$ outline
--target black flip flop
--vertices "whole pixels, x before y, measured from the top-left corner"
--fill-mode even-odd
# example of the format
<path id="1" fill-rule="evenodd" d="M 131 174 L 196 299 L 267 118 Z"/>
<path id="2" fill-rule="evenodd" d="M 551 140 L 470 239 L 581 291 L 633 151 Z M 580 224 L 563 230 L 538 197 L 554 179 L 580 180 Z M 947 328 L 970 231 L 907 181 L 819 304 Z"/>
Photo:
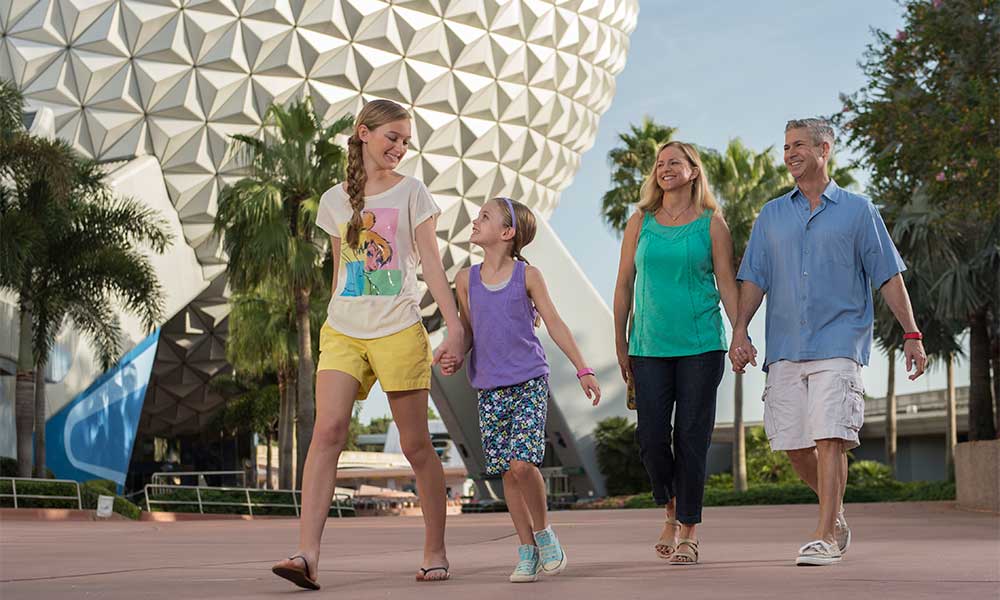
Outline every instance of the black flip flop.
<path id="1" fill-rule="evenodd" d="M 420 573 L 416 575 L 416 581 L 421 582 L 435 582 L 448 580 L 450 576 L 449 568 L 445 566 L 437 566 L 439 567 L 424 568 L 420 568 Z M 445 576 L 440 578 L 427 578 L 426 575 L 434 571 L 444 571 Z"/>
<path id="2" fill-rule="evenodd" d="M 289 557 L 289 560 L 301 559 L 305 567 L 304 569 L 276 566 L 272 567 L 272 572 L 302 588 L 312 590 L 320 590 L 320 585 L 316 582 L 315 578 L 310 576 L 310 567 L 306 558 L 300 554 Z"/>

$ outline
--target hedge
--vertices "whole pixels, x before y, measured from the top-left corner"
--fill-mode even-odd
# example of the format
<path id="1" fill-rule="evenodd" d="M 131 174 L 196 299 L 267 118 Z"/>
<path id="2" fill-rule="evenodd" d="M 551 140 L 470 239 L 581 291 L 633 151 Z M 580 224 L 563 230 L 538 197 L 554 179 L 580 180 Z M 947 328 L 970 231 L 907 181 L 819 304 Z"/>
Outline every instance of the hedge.
<path id="1" fill-rule="evenodd" d="M 34 481 L 18 481 L 18 508 L 51 508 L 76 509 L 78 505 L 75 498 L 76 488 L 74 484 L 38 480 Z M 115 497 L 113 511 L 131 519 L 138 519 L 141 512 L 139 507 L 126 499 L 116 494 L 114 482 L 103 480 L 94 480 L 80 484 L 80 495 L 83 509 L 96 510 L 99 496 L 106 495 Z M 75 496 L 71 499 L 20 498 L 21 493 L 33 495 Z M 0 480 L 0 493 L 10 495 L 13 491 L 13 485 L 11 480 Z M 10 508 L 14 506 L 13 497 L 1 497 L 0 507 Z"/>
<path id="2" fill-rule="evenodd" d="M 872 502 L 943 501 L 955 499 L 955 483 L 942 481 L 927 482 L 923 481 L 903 482 L 890 481 L 883 485 L 871 486 L 848 485 L 844 497 L 844 503 Z M 705 506 L 771 505 L 790 504 L 816 504 L 817 500 L 815 493 L 805 485 L 797 484 L 759 484 L 741 493 L 730 488 L 706 487 L 704 502 Z M 651 508 L 656 506 L 650 493 L 630 497 L 624 501 L 624 508 Z"/>
<path id="3" fill-rule="evenodd" d="M 150 510 L 155 512 L 199 513 L 198 492 L 193 489 L 165 489 L 161 492 L 150 494 Z M 246 493 L 242 491 L 225 491 L 202 488 L 200 492 L 203 512 L 207 514 L 249 514 L 246 505 Z M 290 492 L 251 491 L 250 499 L 253 506 L 253 516 L 264 515 L 296 516 Z M 223 506 L 207 504 L 212 502 L 224 502 L 239 503 L 239 506 Z M 258 504 L 289 503 L 288 507 L 265 507 Z M 155 504 L 156 500 L 175 502 L 181 502 L 181 504 Z M 334 517 L 338 516 L 335 506 L 332 506 L 328 516 Z M 345 511 L 344 516 L 353 516 L 353 512 Z M 349 503 L 343 503 L 343 508 L 351 507 Z"/>

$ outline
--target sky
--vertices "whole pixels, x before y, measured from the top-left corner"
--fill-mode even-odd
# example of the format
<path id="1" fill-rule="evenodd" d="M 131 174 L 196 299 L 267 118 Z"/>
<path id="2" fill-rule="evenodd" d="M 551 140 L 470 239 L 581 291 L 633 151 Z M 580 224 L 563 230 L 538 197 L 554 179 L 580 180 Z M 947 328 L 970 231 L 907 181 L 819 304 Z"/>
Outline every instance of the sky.
<path id="1" fill-rule="evenodd" d="M 902 25 L 902 9 L 894 0 L 842 0 L 838 2 L 711 0 L 700 4 L 665 0 L 643 0 L 624 69 L 616 78 L 617 89 L 612 105 L 602 117 L 594 146 L 583 154 L 580 168 L 551 217 L 551 225 L 607 303 L 611 305 L 621 243 L 600 218 L 600 199 L 611 182 L 607 154 L 616 144 L 618 134 L 647 115 L 662 124 L 678 128 L 674 138 L 721 150 L 736 136 L 757 151 L 773 146 L 778 159 L 785 123 L 788 119 L 832 114 L 841 110 L 840 93 L 855 93 L 866 82 L 858 63 L 873 37 L 871 27 L 895 33 Z M 914 382 L 907 382 L 901 368 L 897 368 L 897 393 L 908 393 L 944 387 L 943 367 Z M 878 354 L 864 374 L 867 395 L 884 396 L 886 384 L 886 360 Z M 390 412 L 384 395 L 377 389 L 362 407 L 361 422 Z M 728 374 L 719 391 L 718 422 L 732 421 L 731 378 Z M 759 371 L 749 374 L 745 382 L 747 398 L 759 397 L 765 379 Z M 763 339 L 763 307 L 750 330 L 756 339 Z M 760 419 L 761 403 L 746 402 L 746 419 Z M 967 367 L 960 365 L 956 373 L 956 384 L 968 385 Z M 849 152 L 841 152 L 842 164 L 852 157 Z M 867 173 L 860 172 L 857 179 L 867 181 Z"/>

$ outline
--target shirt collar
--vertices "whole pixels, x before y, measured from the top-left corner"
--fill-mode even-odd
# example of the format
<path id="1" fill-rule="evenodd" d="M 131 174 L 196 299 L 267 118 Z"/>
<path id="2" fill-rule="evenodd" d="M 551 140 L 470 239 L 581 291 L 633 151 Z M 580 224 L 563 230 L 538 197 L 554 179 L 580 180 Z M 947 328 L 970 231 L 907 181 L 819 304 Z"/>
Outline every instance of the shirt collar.
<path id="1" fill-rule="evenodd" d="M 821 196 L 834 203 L 839 203 L 839 193 L 841 189 L 833 179 L 831 179 Z M 791 199 L 794 200 L 801 197 L 804 198 L 804 196 L 796 184 L 791 194 Z"/>

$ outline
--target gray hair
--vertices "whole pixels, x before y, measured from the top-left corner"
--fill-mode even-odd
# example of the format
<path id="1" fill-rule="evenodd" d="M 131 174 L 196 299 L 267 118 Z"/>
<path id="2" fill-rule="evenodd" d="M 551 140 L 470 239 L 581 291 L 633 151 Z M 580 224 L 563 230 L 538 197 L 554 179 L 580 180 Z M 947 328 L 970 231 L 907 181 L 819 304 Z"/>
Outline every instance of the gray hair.
<path id="1" fill-rule="evenodd" d="M 794 119 L 790 120 L 786 123 L 785 132 L 795 129 L 799 129 L 803 128 L 807 129 L 814 143 L 818 145 L 825 141 L 833 147 L 835 140 L 835 134 L 830 122 L 825 119 L 819 118 L 807 118 L 803 119 Z"/>

